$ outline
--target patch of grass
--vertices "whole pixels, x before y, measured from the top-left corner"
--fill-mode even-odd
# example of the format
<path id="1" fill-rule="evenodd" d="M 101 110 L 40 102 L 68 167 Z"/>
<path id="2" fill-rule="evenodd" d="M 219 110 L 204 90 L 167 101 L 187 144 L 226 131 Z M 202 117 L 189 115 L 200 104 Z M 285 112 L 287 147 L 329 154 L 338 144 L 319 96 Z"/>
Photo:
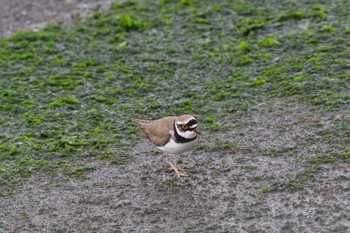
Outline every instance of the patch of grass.
<path id="1" fill-rule="evenodd" d="M 12 146 L 10 149 L 9 154 L 11 156 L 15 155 L 17 151 L 17 147 L 16 146 Z"/>
<path id="2" fill-rule="evenodd" d="M 86 175 L 86 174 L 95 170 L 95 167 L 91 166 L 87 166 L 81 167 L 72 168 L 67 166 L 66 168 L 65 166 L 65 170 L 64 172 L 69 175 L 73 176 L 78 179 L 81 180 L 85 180 L 87 178 Z"/>
<path id="3" fill-rule="evenodd" d="M 275 36 L 267 36 L 267 37 L 259 41 L 259 45 L 263 47 L 272 47 L 281 45 L 281 43 L 277 40 Z"/>
<path id="4" fill-rule="evenodd" d="M 301 11 L 295 11 L 289 10 L 287 11 L 280 15 L 281 16 L 277 19 L 280 21 L 295 20 L 300 20 L 307 17 L 306 11 L 305 10 Z"/>
<path id="5" fill-rule="evenodd" d="M 287 175 L 283 178 L 274 183 L 268 187 L 265 187 L 262 191 L 263 193 L 272 192 L 291 192 L 304 189 L 305 188 L 313 185 L 313 183 L 317 181 L 318 178 L 321 171 L 321 168 L 317 168 L 306 169 L 300 172 L 293 174 Z"/>
<path id="6" fill-rule="evenodd" d="M 234 147 L 234 142 L 226 141 L 219 141 L 215 143 L 214 147 L 210 148 L 210 151 L 231 151 Z"/>
<path id="7" fill-rule="evenodd" d="M 259 1 L 232 2 L 222 1 L 162 1 L 153 2 L 129 1 L 114 4 L 108 12 L 98 12 L 83 22 L 77 22 L 68 28 L 58 25 L 49 25 L 38 32 L 21 32 L 10 37 L 0 40 L 0 154 L 0 185 L 5 185 L 30 174 L 34 170 L 53 171 L 76 159 L 101 158 L 108 159 L 118 167 L 133 160 L 132 150 L 141 135 L 130 120 L 136 118 L 156 119 L 168 115 L 189 113 L 197 116 L 200 128 L 206 129 L 208 134 L 230 130 L 237 124 L 241 132 L 245 132 L 243 120 L 250 119 L 254 106 L 276 98 L 298 97 L 299 103 L 312 110 L 315 114 L 332 113 L 349 110 L 349 34 L 347 11 L 350 2 L 334 4 L 324 2 L 321 6 L 309 3 L 295 5 L 293 1 L 286 1 L 286 5 L 272 0 L 269 6 Z M 349 121 L 344 120 L 321 132 L 319 136 L 328 146 L 336 148 L 330 154 L 320 153 L 310 159 L 310 163 L 348 162 L 347 150 Z M 234 150 L 235 146 L 230 139 L 215 143 L 212 147 L 200 142 L 198 148 L 210 152 Z M 290 155 L 297 151 L 293 148 L 277 148 L 266 152 L 273 155 Z M 295 186 L 300 187 L 308 183 L 297 176 Z M 292 186 L 293 182 L 285 181 L 286 186 Z M 279 188 L 277 184 L 268 191 Z M 305 140 L 309 145 L 315 142 Z"/>
<path id="8" fill-rule="evenodd" d="M 80 103 L 76 98 L 72 97 L 63 97 L 59 98 L 59 99 L 55 101 L 50 103 L 50 107 L 57 107 L 70 106 L 80 104 Z"/>
<path id="9" fill-rule="evenodd" d="M 217 93 L 214 99 L 214 100 L 219 101 L 220 101 L 228 97 L 230 94 L 229 92 L 220 92 L 218 93 Z"/>
<path id="10" fill-rule="evenodd" d="M 224 233 L 228 233 L 229 231 L 224 229 L 223 227 L 217 224 L 212 224 L 214 225 L 208 226 L 205 230 L 205 232 L 217 232 Z"/>
<path id="11" fill-rule="evenodd" d="M 249 42 L 245 41 L 241 41 L 238 46 L 241 50 L 245 51 L 249 51 L 252 50 L 252 46 Z"/>
<path id="12" fill-rule="evenodd" d="M 265 150 L 261 152 L 263 155 L 274 156 L 285 156 L 292 155 L 296 154 L 297 147 L 288 147 L 282 146 L 278 148 L 272 147 L 268 148 L 268 150 Z"/>
<path id="13" fill-rule="evenodd" d="M 136 15 L 130 14 L 124 14 L 126 15 L 117 16 L 116 19 L 119 20 L 119 28 L 120 28 L 127 31 L 140 29 L 144 29 L 149 26 L 149 23 L 144 21 L 141 21 L 137 19 Z"/>
<path id="14" fill-rule="evenodd" d="M 109 154 L 112 159 L 112 164 L 122 165 L 129 161 L 130 159 L 128 154 L 124 152 L 118 153 L 117 155 L 113 155 L 113 152 L 111 151 L 109 151 L 106 153 L 108 156 Z"/>

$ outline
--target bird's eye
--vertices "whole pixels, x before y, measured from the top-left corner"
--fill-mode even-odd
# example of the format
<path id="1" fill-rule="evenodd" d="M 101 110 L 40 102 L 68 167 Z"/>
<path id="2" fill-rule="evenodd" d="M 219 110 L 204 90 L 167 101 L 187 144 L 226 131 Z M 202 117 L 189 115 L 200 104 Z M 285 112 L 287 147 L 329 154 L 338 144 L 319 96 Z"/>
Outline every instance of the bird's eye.
<path id="1" fill-rule="evenodd" d="M 184 124 L 181 125 L 182 129 L 187 130 L 188 129 L 188 125 Z"/>

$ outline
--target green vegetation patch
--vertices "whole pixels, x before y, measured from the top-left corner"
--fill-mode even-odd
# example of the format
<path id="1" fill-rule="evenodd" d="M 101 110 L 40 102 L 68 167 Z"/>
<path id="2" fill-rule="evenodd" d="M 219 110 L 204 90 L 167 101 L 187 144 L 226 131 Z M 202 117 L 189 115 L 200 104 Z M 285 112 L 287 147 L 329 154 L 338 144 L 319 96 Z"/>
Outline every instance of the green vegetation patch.
<path id="1" fill-rule="evenodd" d="M 69 29 L 59 25 L 50 25 L 38 32 L 22 32 L 0 41 L 0 183 L 2 187 L 19 177 L 30 174 L 34 171 L 49 171 L 66 166 L 76 159 L 98 158 L 109 159 L 119 166 L 133 159 L 132 149 L 142 136 L 130 120 L 134 118 L 158 118 L 163 116 L 189 113 L 197 116 L 202 127 L 208 134 L 245 126 L 240 120 L 256 105 L 274 98 L 298 97 L 301 104 L 319 113 L 349 110 L 350 95 L 349 50 L 350 35 L 348 25 L 349 1 L 336 4 L 323 2 L 322 7 L 312 0 L 302 5 L 288 0 L 283 5 L 278 1 L 248 1 L 234 3 L 230 1 L 163 1 L 148 2 L 129 1 L 114 4 L 108 12 L 97 12 L 84 22 L 76 21 Z M 340 156 L 330 156 L 338 162 L 348 161 L 347 151 L 348 137 L 344 138 L 336 151 Z M 338 128 L 320 135 L 333 145 L 332 137 L 343 138 L 342 129 Z M 208 150 L 231 150 L 234 146 L 229 142 L 223 142 Z M 91 168 L 72 170 L 71 174 L 79 176 Z M 303 186 L 303 182 L 297 177 L 296 187 Z M 318 159 L 310 159 L 310 163 L 319 163 Z"/>
<path id="2" fill-rule="evenodd" d="M 264 193 L 271 192 L 278 192 L 295 191 L 303 189 L 312 186 L 317 179 L 319 179 L 319 175 L 322 169 L 318 168 L 310 168 L 301 171 L 297 173 L 289 174 L 285 175 L 285 177 L 281 178 L 277 181 L 273 183 L 270 187 L 266 187 L 262 189 L 263 194 Z"/>

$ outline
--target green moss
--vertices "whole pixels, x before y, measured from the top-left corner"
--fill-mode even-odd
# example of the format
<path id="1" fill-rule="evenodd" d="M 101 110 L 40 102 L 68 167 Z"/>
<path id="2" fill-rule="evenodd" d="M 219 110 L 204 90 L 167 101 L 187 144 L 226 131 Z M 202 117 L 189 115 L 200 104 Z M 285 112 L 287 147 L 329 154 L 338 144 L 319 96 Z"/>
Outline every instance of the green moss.
<path id="1" fill-rule="evenodd" d="M 72 97 L 62 97 L 58 99 L 57 100 L 50 103 L 50 107 L 57 107 L 70 106 L 80 104 L 80 103 L 76 98 Z"/>
<path id="2" fill-rule="evenodd" d="M 280 46 L 281 44 L 276 38 L 275 36 L 268 36 L 266 37 L 262 40 L 259 41 L 259 45 L 263 47 L 269 47 Z"/>
<path id="3" fill-rule="evenodd" d="M 147 22 L 138 20 L 136 15 L 130 14 L 123 14 L 125 15 L 116 16 L 116 20 L 117 18 L 119 21 L 119 28 L 127 31 L 140 29 L 144 29 L 151 25 L 149 24 L 151 23 Z"/>
<path id="4" fill-rule="evenodd" d="M 231 94 L 228 92 L 221 92 L 217 93 L 214 100 L 219 101 L 221 101 L 229 96 Z"/>
<path id="5" fill-rule="evenodd" d="M 17 150 L 17 147 L 15 146 L 11 146 L 9 153 L 9 155 L 13 155 L 16 154 Z"/>
<path id="6" fill-rule="evenodd" d="M 313 38 L 308 40 L 307 39 L 306 44 L 318 44 L 320 41 L 317 39 Z"/>
<path id="7" fill-rule="evenodd" d="M 212 124 L 214 121 L 214 116 L 210 116 L 205 119 L 203 119 L 203 122 L 205 122 L 209 124 Z"/>
<path id="8" fill-rule="evenodd" d="M 266 83 L 266 80 L 264 78 L 260 77 L 257 77 L 259 78 L 251 83 L 250 84 L 251 87 L 258 87 Z"/>
<path id="9" fill-rule="evenodd" d="M 252 47 L 249 42 L 245 41 L 241 41 L 238 46 L 241 50 L 245 51 L 249 51 L 253 48 Z"/>
<path id="10" fill-rule="evenodd" d="M 326 16 L 326 11 L 323 7 L 319 6 L 313 6 L 311 9 L 310 13 L 309 14 L 314 18 L 324 19 Z"/>
<path id="11" fill-rule="evenodd" d="M 350 161 L 350 151 L 347 150 L 341 153 L 340 154 L 339 156 L 343 159 L 346 160 Z"/>
<path id="12" fill-rule="evenodd" d="M 233 149 L 234 147 L 234 142 L 226 141 L 220 141 L 216 142 L 216 145 L 211 148 L 210 147 L 210 151 L 229 151 Z"/>
<path id="13" fill-rule="evenodd" d="M 22 32 L 0 41 L 0 121 L 1 185 L 21 175 L 28 175 L 33 170 L 62 168 L 75 159 L 102 158 L 109 159 L 121 167 L 133 159 L 132 150 L 141 135 L 129 120 L 136 118 L 154 119 L 168 115 L 191 113 L 199 117 L 200 126 L 214 134 L 231 131 L 237 125 L 239 138 L 249 140 L 250 134 L 245 127 L 250 127 L 252 115 L 256 118 L 260 113 L 255 110 L 255 106 L 264 106 L 272 100 L 288 101 L 295 98 L 295 105 L 301 106 L 318 115 L 335 115 L 334 112 L 347 111 L 350 99 L 348 92 L 350 85 L 348 71 L 349 33 L 347 14 L 341 9 L 349 9 L 349 2 L 334 4 L 323 2 L 321 6 L 287 1 L 285 5 L 273 1 L 266 5 L 259 1 L 230 2 L 214 1 L 184 1 L 178 2 L 163 0 L 151 2 L 126 1 L 113 4 L 112 9 L 105 12 L 97 12 L 83 22 L 75 22 L 70 28 L 60 25 L 49 25 L 38 32 Z M 316 166 L 320 163 L 348 163 L 348 153 L 345 147 L 349 144 L 346 122 L 322 133 L 322 142 L 337 149 L 326 153 L 320 151 L 315 155 L 305 158 L 309 165 Z M 259 148 L 249 148 L 222 140 L 211 147 L 199 141 L 198 148 L 214 154 L 218 151 L 231 151 L 238 147 L 244 151 L 249 150 L 249 157 L 262 152 Z M 275 156 L 299 156 L 303 149 L 277 147 L 263 152 Z M 281 187 L 291 186 L 302 187 L 308 182 L 301 182 L 301 175 L 294 179 L 285 179 Z M 78 173 L 73 166 L 68 166 L 69 174 Z M 314 142 L 308 140 L 302 148 L 306 148 Z M 268 187 L 269 192 L 281 186 Z"/>
<path id="14" fill-rule="evenodd" d="M 308 80 L 308 79 L 304 77 L 299 75 L 300 76 L 297 76 L 293 77 L 293 81 L 296 82 L 300 82 Z"/>
<path id="15" fill-rule="evenodd" d="M 305 11 L 296 11 L 288 10 L 288 11 L 280 15 L 282 16 L 279 17 L 279 21 L 295 20 L 299 20 L 307 17 L 307 16 Z"/>
<path id="16" fill-rule="evenodd" d="M 337 161 L 333 158 L 329 157 L 317 156 L 318 157 L 313 157 L 307 160 L 311 163 L 334 163 Z"/>
<path id="17" fill-rule="evenodd" d="M 309 169 L 307 169 L 297 173 L 288 175 L 287 174 L 286 178 L 280 180 L 274 183 L 269 187 L 263 188 L 267 192 L 277 192 L 294 191 L 303 189 L 312 185 L 314 181 L 316 181 L 319 177 L 319 175 L 321 170 L 320 168 L 316 168 L 314 169 L 307 170 Z"/>

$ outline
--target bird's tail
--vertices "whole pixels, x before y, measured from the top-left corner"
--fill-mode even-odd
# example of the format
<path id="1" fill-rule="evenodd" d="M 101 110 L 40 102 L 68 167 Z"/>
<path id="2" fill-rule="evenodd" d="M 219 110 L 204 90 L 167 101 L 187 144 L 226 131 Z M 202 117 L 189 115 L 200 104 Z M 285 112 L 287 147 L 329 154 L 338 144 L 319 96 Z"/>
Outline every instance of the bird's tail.
<path id="1" fill-rule="evenodd" d="M 149 122 L 148 120 L 134 119 L 133 120 L 133 121 L 137 127 L 138 126 L 140 129 L 144 130 Z"/>

